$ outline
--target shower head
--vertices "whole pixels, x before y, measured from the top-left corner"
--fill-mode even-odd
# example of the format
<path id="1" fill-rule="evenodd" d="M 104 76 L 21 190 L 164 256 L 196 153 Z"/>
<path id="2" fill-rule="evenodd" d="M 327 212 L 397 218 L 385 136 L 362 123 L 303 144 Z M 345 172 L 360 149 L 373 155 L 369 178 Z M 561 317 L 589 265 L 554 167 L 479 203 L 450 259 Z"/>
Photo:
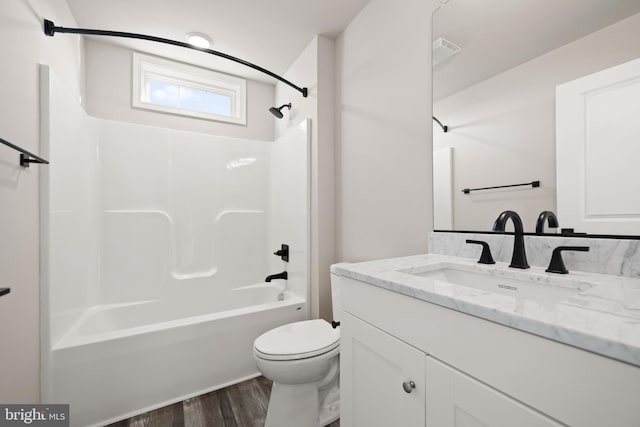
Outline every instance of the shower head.
<path id="1" fill-rule="evenodd" d="M 269 110 L 276 118 L 281 119 L 283 118 L 283 114 L 281 111 L 284 107 L 288 107 L 289 110 L 291 110 L 292 105 L 290 102 L 289 104 L 285 104 L 279 107 L 280 108 L 272 107 Z"/>

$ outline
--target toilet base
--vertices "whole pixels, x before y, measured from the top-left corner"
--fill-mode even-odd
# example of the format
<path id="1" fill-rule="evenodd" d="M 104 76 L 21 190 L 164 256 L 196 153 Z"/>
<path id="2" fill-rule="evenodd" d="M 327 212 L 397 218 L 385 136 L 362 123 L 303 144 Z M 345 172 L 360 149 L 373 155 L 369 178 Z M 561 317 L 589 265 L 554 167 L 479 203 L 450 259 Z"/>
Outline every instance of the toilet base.
<path id="1" fill-rule="evenodd" d="M 340 414 L 339 389 L 335 385 L 327 390 L 318 389 L 316 383 L 291 385 L 287 384 L 281 384 L 273 382 L 272 389 L 266 418 L 265 427 L 281 427 L 285 426 L 308 427 L 323 427 L 337 420 Z"/>
<path id="2" fill-rule="evenodd" d="M 280 384 L 274 382 L 272 388 L 265 425 L 265 427 L 280 427 L 289 425 L 303 427 L 317 427 L 318 413 L 317 397 L 318 393 L 317 387 L 313 383 L 300 385 Z"/>

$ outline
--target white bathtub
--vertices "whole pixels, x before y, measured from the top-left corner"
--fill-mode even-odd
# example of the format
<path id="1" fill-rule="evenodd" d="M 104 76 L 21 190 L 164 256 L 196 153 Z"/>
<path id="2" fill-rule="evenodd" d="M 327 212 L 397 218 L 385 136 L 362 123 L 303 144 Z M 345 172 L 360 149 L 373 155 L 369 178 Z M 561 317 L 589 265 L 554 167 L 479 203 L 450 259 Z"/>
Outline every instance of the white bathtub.
<path id="1" fill-rule="evenodd" d="M 217 295 L 193 297 L 189 300 L 149 301 L 92 308 L 56 343 L 51 354 L 51 391 L 57 403 L 70 403 L 72 426 L 104 425 L 140 413 L 233 384 L 258 375 L 252 355 L 252 344 L 256 337 L 273 327 L 307 318 L 305 300 L 283 290 L 276 284 L 259 284 L 235 289 Z"/>

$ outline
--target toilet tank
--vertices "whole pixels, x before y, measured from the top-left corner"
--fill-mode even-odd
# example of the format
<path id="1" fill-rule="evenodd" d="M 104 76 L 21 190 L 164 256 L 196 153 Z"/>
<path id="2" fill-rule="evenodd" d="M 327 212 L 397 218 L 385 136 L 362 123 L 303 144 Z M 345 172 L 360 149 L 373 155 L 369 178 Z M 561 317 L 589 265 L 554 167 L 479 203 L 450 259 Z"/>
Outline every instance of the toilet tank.
<path id="1" fill-rule="evenodd" d="M 341 289 L 343 285 L 344 279 L 343 277 L 333 272 L 332 271 L 330 276 L 331 282 L 332 308 L 333 316 L 333 320 L 337 322 L 341 321 L 342 314 L 341 303 Z"/>

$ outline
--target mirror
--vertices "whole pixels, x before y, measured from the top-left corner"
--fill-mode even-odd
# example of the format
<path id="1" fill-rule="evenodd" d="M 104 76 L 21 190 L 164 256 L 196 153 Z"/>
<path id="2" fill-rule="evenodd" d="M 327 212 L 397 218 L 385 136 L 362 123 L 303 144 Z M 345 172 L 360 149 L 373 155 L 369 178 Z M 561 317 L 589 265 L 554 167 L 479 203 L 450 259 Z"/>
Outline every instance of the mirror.
<path id="1" fill-rule="evenodd" d="M 556 86 L 640 57 L 640 3 L 626 0 L 562 0 L 547 6 L 536 0 L 436 0 L 433 17 L 433 40 L 441 38 L 460 47 L 460 51 L 433 65 L 433 114 L 449 130 L 445 133 L 435 121 L 433 126 L 434 158 L 434 228 L 438 230 L 466 230 L 489 231 L 500 212 L 513 209 L 521 215 L 526 232 L 535 232 L 536 220 L 541 212 L 547 210 L 557 212 L 556 155 Z M 539 187 L 528 185 L 472 191 L 466 194 L 461 190 L 529 183 L 539 181 Z M 436 61 L 446 54 L 447 42 L 441 42 L 443 49 L 433 54 Z M 560 228 L 580 228 L 572 224 L 564 222 L 559 213 Z M 637 228 L 624 234 L 640 234 Z"/>

